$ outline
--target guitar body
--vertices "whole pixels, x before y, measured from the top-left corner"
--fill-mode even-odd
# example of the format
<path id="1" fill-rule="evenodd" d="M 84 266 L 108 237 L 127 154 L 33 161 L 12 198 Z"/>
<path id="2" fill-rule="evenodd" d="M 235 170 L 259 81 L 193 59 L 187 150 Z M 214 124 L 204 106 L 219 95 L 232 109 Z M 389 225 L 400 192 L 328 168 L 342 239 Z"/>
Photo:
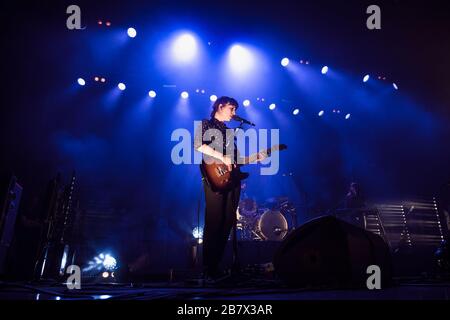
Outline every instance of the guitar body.
<path id="1" fill-rule="evenodd" d="M 227 165 L 222 162 L 218 160 L 207 162 L 203 161 L 200 167 L 203 175 L 209 185 L 214 192 L 222 193 L 231 190 L 240 184 L 242 179 L 246 179 L 250 174 L 240 171 L 241 164 L 235 165 L 231 171 L 229 171 Z M 276 145 L 261 152 L 269 156 L 274 151 L 279 151 L 283 150 L 287 148 L 287 146 L 283 144 L 279 144 L 281 145 Z M 251 163 L 259 158 L 257 156 L 256 154 L 247 158 L 246 164 Z"/>
<path id="2" fill-rule="evenodd" d="M 201 168 L 203 175 L 207 181 L 207 182 L 213 191 L 223 193 L 231 190 L 240 184 L 241 180 L 246 179 L 250 174 L 243 172 L 240 171 L 240 165 L 236 165 L 236 166 L 232 171 L 228 171 L 227 165 L 223 164 L 225 163 L 216 162 L 209 164 L 203 161 L 201 165 Z"/>

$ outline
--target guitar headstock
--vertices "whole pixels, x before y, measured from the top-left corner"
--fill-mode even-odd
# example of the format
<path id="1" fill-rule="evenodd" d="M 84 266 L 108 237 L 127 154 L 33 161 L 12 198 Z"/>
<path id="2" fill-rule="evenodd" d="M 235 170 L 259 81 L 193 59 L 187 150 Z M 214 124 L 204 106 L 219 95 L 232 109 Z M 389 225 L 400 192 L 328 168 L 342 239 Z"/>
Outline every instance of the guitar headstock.
<path id="1" fill-rule="evenodd" d="M 287 145 L 285 144 L 278 144 L 273 146 L 269 149 L 272 151 L 281 151 L 287 149 Z"/>

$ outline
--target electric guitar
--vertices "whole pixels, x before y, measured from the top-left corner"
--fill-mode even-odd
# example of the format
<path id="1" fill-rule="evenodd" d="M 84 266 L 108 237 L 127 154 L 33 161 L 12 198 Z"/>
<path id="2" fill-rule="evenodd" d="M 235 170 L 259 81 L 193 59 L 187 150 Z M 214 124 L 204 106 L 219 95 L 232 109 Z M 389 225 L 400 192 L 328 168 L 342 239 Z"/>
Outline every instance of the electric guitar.
<path id="1" fill-rule="evenodd" d="M 265 158 L 269 157 L 273 151 L 279 151 L 287 149 L 286 144 L 279 144 L 252 155 L 244 158 L 243 164 L 236 164 L 232 166 L 232 171 L 229 170 L 227 165 L 220 160 L 216 159 L 210 163 L 203 161 L 200 167 L 203 175 L 209 185 L 214 192 L 225 192 L 231 190 L 241 182 L 239 181 L 246 179 L 250 174 L 240 171 L 240 167 L 243 165 L 255 162 L 259 159 L 258 157 L 262 155 Z"/>

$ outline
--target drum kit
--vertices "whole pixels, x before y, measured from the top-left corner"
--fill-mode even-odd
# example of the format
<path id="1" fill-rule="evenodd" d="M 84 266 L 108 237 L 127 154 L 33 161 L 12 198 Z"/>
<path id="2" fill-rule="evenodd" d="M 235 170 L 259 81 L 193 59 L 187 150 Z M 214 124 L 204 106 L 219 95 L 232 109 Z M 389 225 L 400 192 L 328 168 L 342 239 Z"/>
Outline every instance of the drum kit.
<path id="1" fill-rule="evenodd" d="M 290 231 L 296 227 L 296 210 L 292 203 L 285 197 L 268 198 L 260 207 L 257 202 L 250 198 L 241 199 L 237 211 L 237 229 L 240 240 L 271 241 L 282 241 Z"/>

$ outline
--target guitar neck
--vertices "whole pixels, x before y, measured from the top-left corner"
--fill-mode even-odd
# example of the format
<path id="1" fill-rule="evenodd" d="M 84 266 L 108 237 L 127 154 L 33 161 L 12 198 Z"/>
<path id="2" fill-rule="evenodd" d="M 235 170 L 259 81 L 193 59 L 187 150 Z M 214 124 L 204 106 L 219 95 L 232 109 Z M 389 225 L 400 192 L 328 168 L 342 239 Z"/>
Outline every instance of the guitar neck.
<path id="1" fill-rule="evenodd" d="M 277 151 L 285 150 L 288 147 L 284 144 L 278 144 L 259 152 L 259 154 L 264 154 L 267 158 L 268 157 L 270 156 L 272 152 Z M 253 154 L 248 157 L 244 158 L 245 159 L 244 164 L 248 164 L 254 162 L 258 160 L 258 153 L 257 153 Z"/>
<path id="2" fill-rule="evenodd" d="M 257 161 L 258 157 L 258 153 L 255 153 L 245 158 L 244 164 L 249 164 L 254 162 Z M 268 156 L 270 156 L 271 152 L 271 148 L 267 148 L 269 149 L 266 149 L 259 153 L 262 153 Z"/>

